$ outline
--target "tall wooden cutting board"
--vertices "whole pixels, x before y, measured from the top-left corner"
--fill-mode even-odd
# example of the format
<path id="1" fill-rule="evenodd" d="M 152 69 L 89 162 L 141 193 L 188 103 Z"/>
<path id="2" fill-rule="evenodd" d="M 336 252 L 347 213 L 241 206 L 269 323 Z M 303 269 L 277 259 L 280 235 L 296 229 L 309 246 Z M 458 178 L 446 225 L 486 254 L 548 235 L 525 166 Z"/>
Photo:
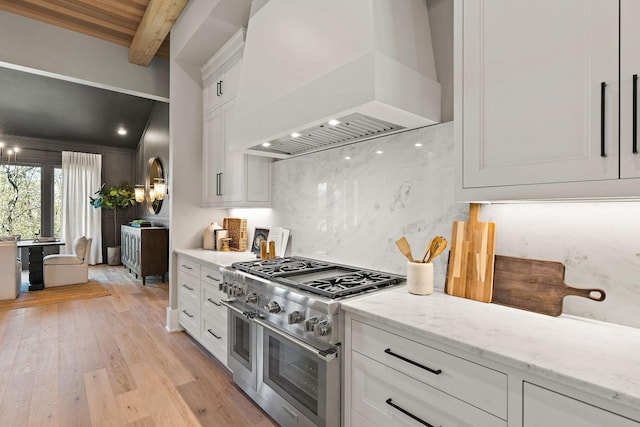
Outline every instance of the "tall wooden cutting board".
<path id="1" fill-rule="evenodd" d="M 601 301 L 605 299 L 605 292 L 601 289 L 583 289 L 567 286 L 564 281 L 565 271 L 565 265 L 559 262 L 520 258 L 496 255 L 493 298 L 492 302 L 499 304 L 534 312 L 555 316 L 559 316 L 563 310 L 563 300 L 565 296 L 570 295 L 585 297 L 595 301 Z"/>
<path id="2" fill-rule="evenodd" d="M 492 298 L 495 246 L 495 222 L 478 222 L 480 208 L 480 204 L 470 203 L 469 221 L 455 221 L 453 225 L 450 254 L 447 277 L 446 293 L 452 295 L 485 302 L 490 302 Z"/>

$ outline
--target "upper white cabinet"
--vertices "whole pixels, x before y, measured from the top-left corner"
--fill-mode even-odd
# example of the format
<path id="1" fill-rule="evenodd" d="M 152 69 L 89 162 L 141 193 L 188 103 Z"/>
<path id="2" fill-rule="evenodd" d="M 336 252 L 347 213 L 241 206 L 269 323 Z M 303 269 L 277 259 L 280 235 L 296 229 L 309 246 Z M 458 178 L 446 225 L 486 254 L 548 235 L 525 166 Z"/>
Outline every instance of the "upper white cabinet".
<path id="1" fill-rule="evenodd" d="M 613 197 L 640 196 L 639 183 L 624 178 L 640 178 L 640 156 L 632 153 L 633 113 L 633 75 L 640 72 L 640 59 L 636 53 L 640 46 L 640 31 L 633 18 L 640 15 L 640 5 L 634 0 L 534 0 L 527 1 L 498 0 L 455 0 L 455 65 L 456 81 L 455 106 L 455 139 L 458 164 L 458 200 L 498 200 Z"/>
<path id="2" fill-rule="evenodd" d="M 247 155 L 237 151 L 230 151 L 228 143 L 229 125 L 234 116 L 235 98 L 241 62 L 245 31 L 243 29 L 231 38 L 202 68 L 203 90 L 203 207 L 223 208 L 240 207 L 268 207 L 270 202 L 270 169 L 271 159 Z"/>

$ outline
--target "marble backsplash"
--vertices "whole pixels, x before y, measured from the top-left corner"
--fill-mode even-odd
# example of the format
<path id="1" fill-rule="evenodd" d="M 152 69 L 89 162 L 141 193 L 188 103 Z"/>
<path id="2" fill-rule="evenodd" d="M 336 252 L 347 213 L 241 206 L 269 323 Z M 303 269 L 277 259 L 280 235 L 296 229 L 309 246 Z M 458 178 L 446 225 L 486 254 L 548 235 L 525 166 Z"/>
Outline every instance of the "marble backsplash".
<path id="1" fill-rule="evenodd" d="M 250 237 L 255 226 L 283 226 L 291 229 L 290 253 L 406 275 L 406 260 L 396 247 L 395 240 L 406 235 L 416 257 L 422 254 L 431 237 L 441 234 L 450 240 L 453 221 L 468 219 L 468 204 L 456 203 L 454 197 L 453 123 L 449 122 L 291 159 L 277 161 L 273 164 L 272 209 L 232 209 L 229 215 L 248 218 Z M 605 302 L 594 302 L 580 297 L 566 297 L 564 303 L 564 313 L 616 323 L 640 327 L 640 239 L 640 202 L 594 203 L 496 204 L 481 207 L 481 221 L 496 221 L 497 254 L 558 261 L 566 265 L 566 283 L 572 286 L 602 288 L 608 293 Z M 446 274 L 448 250 L 434 261 L 435 288 L 443 289 Z"/>

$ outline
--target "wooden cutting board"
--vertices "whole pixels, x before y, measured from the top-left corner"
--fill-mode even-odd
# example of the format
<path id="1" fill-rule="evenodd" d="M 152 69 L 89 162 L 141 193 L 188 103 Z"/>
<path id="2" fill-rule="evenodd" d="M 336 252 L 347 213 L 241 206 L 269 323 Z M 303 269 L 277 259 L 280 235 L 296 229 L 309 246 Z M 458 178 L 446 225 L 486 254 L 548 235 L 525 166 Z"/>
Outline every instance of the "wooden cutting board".
<path id="1" fill-rule="evenodd" d="M 492 298 L 493 279 L 495 248 L 495 222 L 478 222 L 480 208 L 480 204 L 470 203 L 469 221 L 455 221 L 453 225 L 446 286 L 446 293 L 452 295 L 485 302 L 490 302 Z"/>
<path id="2" fill-rule="evenodd" d="M 603 301 L 606 296 L 603 289 L 581 289 L 568 286 L 564 283 L 565 265 L 559 262 L 528 259 L 496 255 L 493 294 L 492 302 L 503 305 L 558 317 L 563 312 L 563 300 L 565 296 L 570 295 L 585 297 L 595 301 Z"/>

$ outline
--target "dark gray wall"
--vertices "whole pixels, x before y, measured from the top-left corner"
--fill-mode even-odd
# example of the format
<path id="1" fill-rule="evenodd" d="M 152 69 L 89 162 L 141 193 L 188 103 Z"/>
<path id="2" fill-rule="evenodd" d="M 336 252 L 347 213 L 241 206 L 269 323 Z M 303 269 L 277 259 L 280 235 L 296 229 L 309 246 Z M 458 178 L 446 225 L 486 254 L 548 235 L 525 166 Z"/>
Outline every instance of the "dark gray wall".
<path id="1" fill-rule="evenodd" d="M 165 180 L 169 183 L 169 104 L 157 101 L 153 109 L 147 127 L 142 137 L 136 153 L 137 174 L 136 175 L 136 183 L 140 184 L 144 184 L 147 176 L 149 160 L 154 157 L 160 159 L 163 166 Z M 153 214 L 148 210 L 148 206 L 146 202 L 138 206 L 137 213 L 138 217 L 151 221 L 154 225 L 169 227 L 169 199 L 171 196 L 171 188 L 169 188 L 169 193 L 162 206 L 158 214 Z"/>

